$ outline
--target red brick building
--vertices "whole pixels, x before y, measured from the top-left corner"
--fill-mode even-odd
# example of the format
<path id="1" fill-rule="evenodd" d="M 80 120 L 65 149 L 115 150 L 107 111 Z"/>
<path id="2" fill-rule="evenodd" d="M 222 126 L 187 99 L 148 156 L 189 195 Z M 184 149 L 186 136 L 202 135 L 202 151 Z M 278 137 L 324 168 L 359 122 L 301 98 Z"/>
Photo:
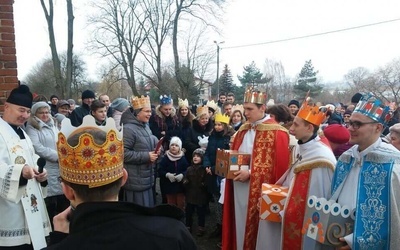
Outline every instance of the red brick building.
<path id="1" fill-rule="evenodd" d="M 18 85 L 16 53 L 15 36 L 13 13 L 13 6 L 14 0 L 0 0 L 0 113 L 4 112 L 3 111 L 3 104 L 11 90 Z"/>

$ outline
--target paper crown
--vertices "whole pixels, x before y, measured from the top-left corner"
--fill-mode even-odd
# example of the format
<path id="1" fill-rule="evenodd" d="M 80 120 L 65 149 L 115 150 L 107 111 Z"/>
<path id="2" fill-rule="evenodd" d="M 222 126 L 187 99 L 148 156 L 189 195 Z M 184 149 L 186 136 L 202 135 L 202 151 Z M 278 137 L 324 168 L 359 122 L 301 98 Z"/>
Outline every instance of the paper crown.
<path id="1" fill-rule="evenodd" d="M 88 115 L 83 118 L 83 122 L 81 126 L 77 127 L 72 126 L 70 120 L 67 118 L 62 121 L 61 129 L 58 135 L 57 148 L 59 160 L 60 175 L 62 179 L 71 183 L 82 185 L 86 185 L 90 188 L 102 186 L 106 185 L 115 181 L 123 176 L 123 169 L 124 151 L 122 135 L 122 131 L 118 131 L 112 118 L 108 118 L 105 126 L 97 126 L 94 117 Z M 90 130 L 100 130 L 106 132 L 106 138 L 105 142 L 101 144 L 97 144 L 93 136 L 85 131 Z M 79 141 L 78 145 L 74 146 L 69 145 L 68 138 L 80 132 L 85 132 L 79 136 Z"/>
<path id="2" fill-rule="evenodd" d="M 314 104 L 309 104 L 310 98 L 307 93 L 306 98 L 299 110 L 297 114 L 297 116 L 309 122 L 314 125 L 318 126 L 325 120 L 328 109 L 329 108 L 327 108 L 323 106 L 318 106 Z"/>
<path id="3" fill-rule="evenodd" d="M 141 97 L 133 96 L 131 98 L 131 104 L 133 108 L 133 109 L 138 110 L 136 109 L 141 109 L 146 107 L 150 108 L 151 106 L 150 97 L 148 96 L 144 96 L 142 95 Z"/>
<path id="4" fill-rule="evenodd" d="M 219 113 L 215 115 L 215 122 L 219 122 L 227 124 L 229 124 L 230 118 L 229 116 L 222 114 Z"/>
<path id="5" fill-rule="evenodd" d="M 387 124 L 390 120 L 392 116 L 390 112 L 390 108 L 388 106 L 384 106 L 380 100 L 379 100 L 374 96 L 370 93 L 363 95 L 355 108 L 353 112 L 357 112 L 369 117 L 375 121 L 380 123 L 386 126 Z"/>
<path id="6" fill-rule="evenodd" d="M 184 107 L 189 107 L 189 104 L 187 99 L 183 99 L 185 100 L 178 98 L 178 104 L 179 108 Z"/>
<path id="7" fill-rule="evenodd" d="M 242 105 L 237 104 L 233 106 L 232 109 L 231 113 L 233 114 L 236 110 L 240 111 L 243 116 L 244 114 L 244 110 L 243 105 Z"/>
<path id="8" fill-rule="evenodd" d="M 197 107 L 196 112 L 196 116 L 199 117 L 205 114 L 209 115 L 207 114 L 209 114 L 208 111 L 208 106 L 204 105 L 205 106 L 201 106 Z"/>
<path id="9" fill-rule="evenodd" d="M 170 96 L 165 95 L 161 95 L 160 98 L 160 104 L 163 105 L 172 104 L 172 100 Z"/>
<path id="10" fill-rule="evenodd" d="M 215 100 L 210 100 L 212 101 L 207 101 L 206 106 L 207 106 L 213 110 L 214 110 L 213 113 L 217 113 L 219 112 L 219 108 L 217 103 L 215 102 L 213 101 Z"/>
<path id="11" fill-rule="evenodd" d="M 247 103 L 262 104 L 266 104 L 267 100 L 267 94 L 268 93 L 259 91 L 250 86 L 250 87 L 247 88 L 244 95 L 244 102 Z"/>

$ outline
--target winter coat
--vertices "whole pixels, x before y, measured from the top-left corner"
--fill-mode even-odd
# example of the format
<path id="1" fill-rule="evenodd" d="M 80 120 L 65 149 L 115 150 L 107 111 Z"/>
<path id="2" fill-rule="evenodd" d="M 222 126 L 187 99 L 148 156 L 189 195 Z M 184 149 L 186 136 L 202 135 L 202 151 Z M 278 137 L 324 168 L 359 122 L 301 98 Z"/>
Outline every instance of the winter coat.
<path id="1" fill-rule="evenodd" d="M 180 124 L 181 131 L 180 133 L 180 137 L 182 141 L 183 142 L 184 142 L 189 133 L 189 132 L 192 127 L 192 123 L 195 118 L 195 117 L 193 114 L 189 113 L 188 116 L 184 117 L 182 117 L 178 115 Z M 189 116 L 191 117 L 188 117 Z"/>
<path id="2" fill-rule="evenodd" d="M 124 159 L 124 166 L 128 173 L 128 179 L 124 187 L 124 189 L 138 192 L 148 190 L 153 186 L 155 180 L 154 176 L 155 170 L 155 164 L 150 162 L 149 152 L 154 151 L 158 140 L 152 133 L 147 124 L 139 121 L 134 114 L 132 107 L 123 113 L 121 117 L 121 124 L 123 124 Z"/>
<path id="3" fill-rule="evenodd" d="M 49 122 L 45 123 L 36 117 L 30 117 L 27 122 L 26 128 L 26 132 L 31 140 L 36 154 L 45 159 L 46 163 L 44 167 L 47 171 L 48 177 L 48 193 L 47 193 L 49 197 L 63 194 L 61 186 L 58 180 L 59 175 L 60 176 L 58 160 L 58 155 L 56 147 L 56 143 L 58 134 L 58 130 L 52 117 Z"/>
<path id="4" fill-rule="evenodd" d="M 200 148 L 199 143 L 198 145 L 199 140 L 198 137 L 200 137 L 204 136 L 202 135 L 209 136 L 213 128 L 213 126 L 211 120 L 204 126 L 200 126 L 199 122 L 196 118 L 193 122 L 192 126 L 183 142 L 183 147 L 186 151 L 185 155 L 187 160 L 191 162 L 192 156 L 192 154 L 195 149 Z"/>
<path id="5" fill-rule="evenodd" d="M 171 194 L 184 193 L 183 184 L 182 185 L 183 181 L 179 182 L 176 181 L 171 183 L 169 179 L 166 176 L 167 173 L 177 174 L 175 175 L 181 174 L 185 175 L 186 173 L 187 168 L 189 165 L 184 155 L 179 159 L 175 161 L 171 161 L 168 157 L 166 153 L 162 159 L 160 163 L 159 174 L 160 178 L 160 182 L 164 183 L 163 184 L 163 192 L 166 194 Z"/>
<path id="6" fill-rule="evenodd" d="M 200 165 L 192 165 L 187 169 L 185 177 L 183 183 L 185 191 L 186 202 L 192 204 L 201 206 L 207 204 L 208 200 L 208 194 L 206 186 L 206 177 L 207 173 L 204 167 Z"/>
<path id="7" fill-rule="evenodd" d="M 78 205 L 72 216 L 68 234 L 57 232 L 52 232 L 50 236 L 50 246 L 44 249 L 58 249 L 73 250 L 100 249 L 105 250 L 124 249 L 181 250 L 193 250 L 197 249 L 194 239 L 181 221 L 184 213 L 179 208 L 169 205 L 163 205 L 152 208 L 146 208 L 132 203 L 122 202 L 88 202 Z"/>
<path id="8" fill-rule="evenodd" d="M 83 121 L 83 117 L 89 114 L 90 114 L 90 108 L 87 104 L 83 103 L 82 104 L 81 106 L 74 109 L 70 115 L 69 118 L 71 120 L 71 124 L 76 127 L 80 126 L 81 125 Z"/>
<path id="9" fill-rule="evenodd" d="M 207 175 L 207 187 L 210 193 L 219 193 L 220 191 L 219 186 L 220 188 L 220 182 L 221 178 L 215 174 L 216 153 L 218 148 L 221 149 L 230 149 L 229 144 L 231 137 L 234 132 L 232 128 L 228 134 L 228 135 L 223 136 L 223 131 L 219 132 L 213 131 L 209 137 L 208 145 L 204 155 L 203 162 L 203 167 L 211 167 L 212 175 Z"/>
<path id="10" fill-rule="evenodd" d="M 151 117 L 149 121 L 149 125 L 151 130 L 153 134 L 154 135 L 159 139 L 164 136 L 163 146 L 165 151 L 168 150 L 169 146 L 170 139 L 174 136 L 176 136 L 181 137 L 180 132 L 180 126 L 178 118 L 176 114 L 176 110 L 173 107 L 170 116 L 166 117 L 161 113 L 160 109 L 160 105 L 158 105 L 155 110 L 154 114 Z M 163 131 L 165 131 L 165 135 L 160 134 Z"/>

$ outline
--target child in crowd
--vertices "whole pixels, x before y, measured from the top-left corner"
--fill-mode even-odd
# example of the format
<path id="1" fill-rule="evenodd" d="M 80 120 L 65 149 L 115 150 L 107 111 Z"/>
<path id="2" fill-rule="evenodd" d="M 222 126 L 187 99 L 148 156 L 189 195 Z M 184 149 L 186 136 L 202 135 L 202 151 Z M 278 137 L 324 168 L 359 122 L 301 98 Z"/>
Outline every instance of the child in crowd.
<path id="1" fill-rule="evenodd" d="M 220 197 L 220 189 L 221 177 L 216 175 L 215 171 L 216 153 L 217 149 L 229 149 L 231 136 L 236 132 L 229 124 L 230 118 L 227 116 L 218 113 L 215 117 L 214 129 L 209 137 L 208 141 L 208 145 L 204 157 L 204 161 L 203 165 L 206 169 L 207 175 L 207 187 L 209 192 L 214 196 L 214 200 L 218 201 Z M 222 230 L 222 205 L 218 203 L 216 210 L 216 214 L 217 224 L 215 230 L 211 232 L 210 237 L 220 237 Z"/>
<path id="2" fill-rule="evenodd" d="M 192 164 L 187 170 L 186 175 L 183 182 L 185 190 L 186 202 L 186 225 L 191 233 L 192 232 L 193 216 L 194 211 L 197 210 L 198 223 L 198 227 L 197 236 L 203 236 L 205 232 L 205 222 L 206 208 L 208 200 L 208 195 L 205 184 L 206 172 L 205 168 L 202 166 L 204 153 L 204 150 L 199 148 L 194 151 L 192 159 Z"/>
<path id="3" fill-rule="evenodd" d="M 95 119 L 96 124 L 100 126 L 102 125 L 106 125 L 107 111 L 106 105 L 99 100 L 94 100 L 90 106 L 91 112 L 91 114 Z"/>
<path id="4" fill-rule="evenodd" d="M 167 201 L 168 204 L 175 205 L 183 210 L 184 210 L 185 200 L 184 192 L 182 182 L 185 173 L 189 165 L 186 159 L 182 150 L 182 140 L 178 137 L 172 137 L 170 141 L 169 147 L 160 163 L 159 176 L 165 180 L 163 180 L 164 186 L 164 191 L 166 195 Z"/>

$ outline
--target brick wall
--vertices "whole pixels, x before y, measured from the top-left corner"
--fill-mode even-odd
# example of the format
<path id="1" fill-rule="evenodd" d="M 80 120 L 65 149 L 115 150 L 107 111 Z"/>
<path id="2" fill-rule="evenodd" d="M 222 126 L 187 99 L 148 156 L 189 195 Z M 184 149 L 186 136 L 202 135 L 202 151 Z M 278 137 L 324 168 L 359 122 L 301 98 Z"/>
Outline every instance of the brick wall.
<path id="1" fill-rule="evenodd" d="M 16 54 L 15 39 L 15 35 L 13 15 L 13 4 L 14 0 L 0 0 L 0 113 L 4 112 L 3 111 L 3 105 L 10 91 L 18 85 L 17 70 Z"/>

